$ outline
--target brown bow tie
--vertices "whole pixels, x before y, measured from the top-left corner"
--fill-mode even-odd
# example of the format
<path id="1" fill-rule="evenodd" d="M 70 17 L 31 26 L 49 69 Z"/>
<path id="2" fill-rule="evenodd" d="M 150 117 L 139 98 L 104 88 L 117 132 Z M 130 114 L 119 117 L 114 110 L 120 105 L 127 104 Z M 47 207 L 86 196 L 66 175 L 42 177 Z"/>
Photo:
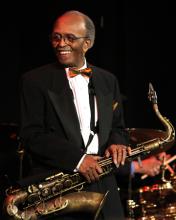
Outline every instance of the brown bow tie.
<path id="1" fill-rule="evenodd" d="M 79 74 L 80 74 L 87 77 L 91 77 L 92 73 L 92 69 L 91 68 L 87 68 L 79 70 L 77 70 L 70 68 L 69 71 L 69 75 L 71 78 L 77 76 Z"/>

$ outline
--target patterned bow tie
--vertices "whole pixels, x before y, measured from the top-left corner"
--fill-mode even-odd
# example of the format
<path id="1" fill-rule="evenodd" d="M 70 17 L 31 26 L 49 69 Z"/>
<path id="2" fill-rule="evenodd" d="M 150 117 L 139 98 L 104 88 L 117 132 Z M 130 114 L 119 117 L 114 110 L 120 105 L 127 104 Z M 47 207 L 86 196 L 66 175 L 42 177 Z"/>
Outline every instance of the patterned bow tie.
<path id="1" fill-rule="evenodd" d="M 87 68 L 79 70 L 77 70 L 70 68 L 69 71 L 69 75 L 71 78 L 77 76 L 79 74 L 80 74 L 87 77 L 91 77 L 92 73 L 92 69 L 91 68 Z"/>

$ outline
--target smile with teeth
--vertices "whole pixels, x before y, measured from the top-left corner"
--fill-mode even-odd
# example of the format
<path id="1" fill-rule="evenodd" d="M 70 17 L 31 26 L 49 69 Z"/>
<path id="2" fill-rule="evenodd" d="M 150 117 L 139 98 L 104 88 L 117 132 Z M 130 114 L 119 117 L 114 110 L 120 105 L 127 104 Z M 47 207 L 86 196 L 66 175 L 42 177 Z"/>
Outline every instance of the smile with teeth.
<path id="1" fill-rule="evenodd" d="M 72 52 L 70 51 L 58 51 L 59 54 L 63 55 L 70 54 Z"/>

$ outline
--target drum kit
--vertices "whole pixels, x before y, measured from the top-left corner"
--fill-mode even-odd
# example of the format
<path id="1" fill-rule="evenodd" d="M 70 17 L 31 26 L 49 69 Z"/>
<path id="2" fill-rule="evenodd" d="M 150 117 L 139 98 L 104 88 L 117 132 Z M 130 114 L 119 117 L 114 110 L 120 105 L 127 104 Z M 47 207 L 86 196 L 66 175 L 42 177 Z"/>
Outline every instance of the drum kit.
<path id="1" fill-rule="evenodd" d="M 160 183 L 154 184 L 150 186 L 145 186 L 141 187 L 136 191 L 134 196 L 135 200 L 132 200 L 130 209 L 131 208 L 133 211 L 133 219 L 138 220 L 175 220 L 176 218 L 176 190 L 175 186 L 176 176 L 171 176 L 170 180 L 163 181 Z"/>
<path id="2" fill-rule="evenodd" d="M 128 213 L 128 220 L 176 220 L 176 178 L 175 167 L 172 168 L 169 164 L 176 160 L 176 155 L 170 157 L 167 161 L 163 161 L 163 165 L 161 167 L 161 175 L 160 179 L 156 183 L 147 185 L 140 187 L 136 190 L 132 191 L 132 195 L 128 203 L 128 208 L 130 215 Z M 131 142 L 134 144 L 140 143 L 148 140 L 154 138 L 159 135 L 161 137 L 166 134 L 162 131 L 151 129 L 140 129 L 135 128 L 131 129 L 128 129 L 130 136 Z M 146 175 L 141 176 L 141 180 L 143 180 L 148 176 Z M 166 147 L 169 149 L 171 146 Z M 148 177 L 151 178 L 153 177 Z"/>

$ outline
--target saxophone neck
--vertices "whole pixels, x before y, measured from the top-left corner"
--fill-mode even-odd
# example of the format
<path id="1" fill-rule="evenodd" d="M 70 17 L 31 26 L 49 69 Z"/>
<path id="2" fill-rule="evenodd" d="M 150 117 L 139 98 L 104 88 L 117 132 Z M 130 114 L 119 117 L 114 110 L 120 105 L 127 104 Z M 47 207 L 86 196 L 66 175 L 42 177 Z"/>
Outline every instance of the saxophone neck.
<path id="1" fill-rule="evenodd" d="M 165 144 L 166 143 L 173 143 L 173 142 L 175 139 L 175 131 L 174 127 L 170 121 L 165 117 L 161 114 L 158 108 L 157 99 L 157 95 L 155 90 L 154 89 L 153 85 L 150 82 L 149 84 L 149 88 L 148 97 L 151 102 L 152 102 L 154 111 L 157 116 L 162 123 L 165 128 L 166 137 L 161 140 L 161 145 Z"/>

